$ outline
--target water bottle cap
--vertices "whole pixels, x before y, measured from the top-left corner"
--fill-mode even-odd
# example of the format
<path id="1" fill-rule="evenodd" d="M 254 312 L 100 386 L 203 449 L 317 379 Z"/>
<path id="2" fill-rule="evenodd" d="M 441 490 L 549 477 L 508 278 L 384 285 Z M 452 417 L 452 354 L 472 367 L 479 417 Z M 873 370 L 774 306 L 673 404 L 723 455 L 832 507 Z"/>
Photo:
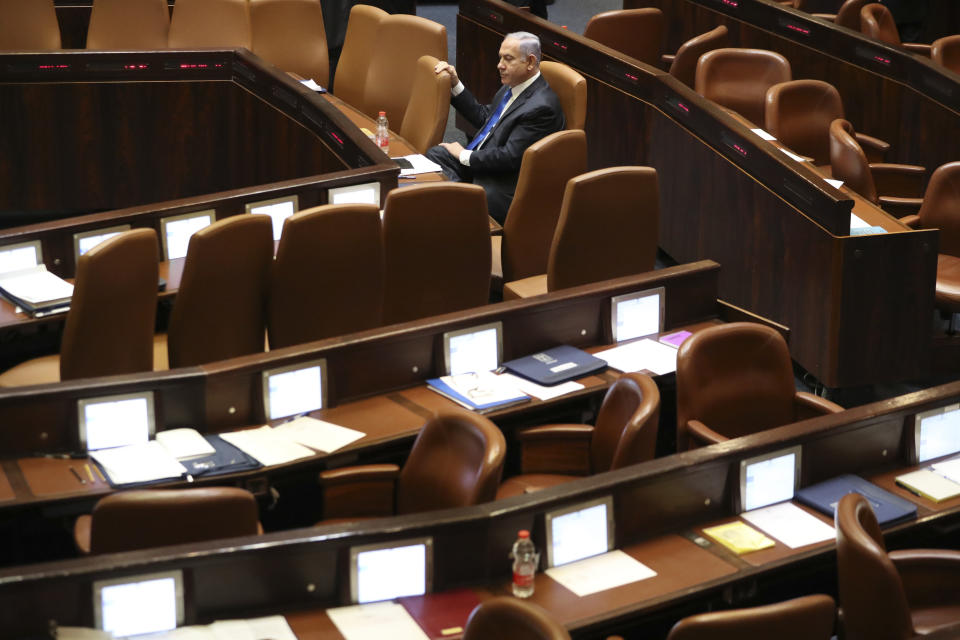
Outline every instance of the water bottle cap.
<path id="1" fill-rule="evenodd" d="M 530 534 L 528 530 L 520 530 L 518 533 L 518 537 L 522 539 L 527 538 L 529 538 Z"/>
<path id="2" fill-rule="evenodd" d="M 386 115 L 385 112 L 386 111 L 379 111 L 379 115 L 380 117 L 384 117 Z"/>

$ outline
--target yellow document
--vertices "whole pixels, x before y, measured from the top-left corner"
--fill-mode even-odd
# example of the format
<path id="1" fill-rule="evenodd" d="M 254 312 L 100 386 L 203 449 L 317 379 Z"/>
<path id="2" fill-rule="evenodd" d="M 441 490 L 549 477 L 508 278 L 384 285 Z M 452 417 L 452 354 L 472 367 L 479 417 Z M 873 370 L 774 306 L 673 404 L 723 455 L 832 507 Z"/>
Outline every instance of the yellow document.
<path id="1" fill-rule="evenodd" d="M 704 529 L 704 533 L 738 554 L 769 548 L 775 545 L 774 541 L 759 531 L 740 521 L 728 523 Z"/>

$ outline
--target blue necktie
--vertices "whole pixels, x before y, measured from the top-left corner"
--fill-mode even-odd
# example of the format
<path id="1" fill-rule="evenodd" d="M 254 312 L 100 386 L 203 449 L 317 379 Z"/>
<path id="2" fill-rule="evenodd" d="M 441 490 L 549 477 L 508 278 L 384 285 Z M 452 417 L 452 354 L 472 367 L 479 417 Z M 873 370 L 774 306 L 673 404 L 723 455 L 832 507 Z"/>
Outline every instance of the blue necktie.
<path id="1" fill-rule="evenodd" d="M 512 94 L 512 89 L 508 88 L 498 106 L 496 110 L 479 133 L 475 137 L 466 147 L 467 150 L 473 150 L 482 142 L 499 119 L 504 109 Z"/>

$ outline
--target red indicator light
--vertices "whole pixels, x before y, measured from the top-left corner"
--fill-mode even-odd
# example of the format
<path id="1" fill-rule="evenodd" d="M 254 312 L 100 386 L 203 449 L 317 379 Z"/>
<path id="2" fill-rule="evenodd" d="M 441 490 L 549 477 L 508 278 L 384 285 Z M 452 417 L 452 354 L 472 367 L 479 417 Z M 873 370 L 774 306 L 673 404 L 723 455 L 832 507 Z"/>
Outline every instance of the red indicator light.
<path id="1" fill-rule="evenodd" d="M 690 110 L 688 106 L 683 103 L 678 102 L 677 105 L 678 108 L 687 113 L 690 113 Z"/>
<path id="2" fill-rule="evenodd" d="M 634 82 L 638 82 L 638 76 L 630 74 L 631 73 L 624 73 L 625 77 L 630 80 Z"/>
<path id="3" fill-rule="evenodd" d="M 38 65 L 38 70 L 60 70 L 69 69 L 69 65 L 65 64 L 52 64 L 50 65 Z"/>
<path id="4" fill-rule="evenodd" d="M 787 28 L 805 35 L 810 35 L 810 31 L 807 29 L 805 29 L 795 25 L 787 24 Z"/>
<path id="5" fill-rule="evenodd" d="M 182 69 L 204 69 L 210 66 L 204 63 L 192 64 L 183 63 L 178 66 Z"/>
<path id="6" fill-rule="evenodd" d="M 891 64 L 891 60 L 890 59 L 879 56 L 874 56 L 874 60 L 887 65 Z"/>
<path id="7" fill-rule="evenodd" d="M 335 133 L 333 132 L 329 132 L 329 135 L 341 145 L 345 144 L 344 143 L 343 139 Z"/>
<path id="8" fill-rule="evenodd" d="M 737 0 L 722 0 L 723 4 L 733 7 L 738 7 L 739 3 Z"/>
<path id="9" fill-rule="evenodd" d="M 746 158 L 747 155 L 747 150 L 741 146 L 736 144 L 732 144 L 733 148 Z"/>
<path id="10" fill-rule="evenodd" d="M 143 70 L 148 68 L 148 64 L 128 64 L 123 66 L 123 70 Z"/>
<path id="11" fill-rule="evenodd" d="M 565 51 L 567 50 L 567 46 L 556 41 L 553 42 L 553 45 Z"/>

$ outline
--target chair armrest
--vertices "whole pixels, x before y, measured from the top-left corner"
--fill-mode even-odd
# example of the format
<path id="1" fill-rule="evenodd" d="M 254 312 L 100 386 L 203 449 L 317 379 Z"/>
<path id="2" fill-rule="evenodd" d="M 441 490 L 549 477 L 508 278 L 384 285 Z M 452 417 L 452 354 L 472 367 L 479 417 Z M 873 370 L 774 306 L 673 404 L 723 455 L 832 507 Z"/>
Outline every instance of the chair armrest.
<path id="1" fill-rule="evenodd" d="M 698 420 L 689 420 L 687 423 L 689 438 L 698 446 L 706 446 L 723 442 L 730 439 L 714 431 Z"/>
<path id="2" fill-rule="evenodd" d="M 794 411 L 796 420 L 801 420 L 822 415 L 833 413 L 837 413 L 844 410 L 844 408 L 826 399 L 807 392 L 796 392 L 794 399 Z"/>
<path id="3" fill-rule="evenodd" d="M 906 596 L 911 608 L 925 608 L 939 605 L 954 604 L 956 596 L 956 585 L 960 584 L 960 551 L 943 549 L 908 549 L 890 552 L 889 556 L 900 575 Z"/>
<path id="4" fill-rule="evenodd" d="M 538 473 L 572 475 L 587 475 L 591 472 L 590 457 L 590 444 L 594 430 L 593 426 L 580 424 L 555 424 L 535 427 L 521 431 L 516 435 L 521 445 L 521 473 L 526 474 Z"/>
<path id="5" fill-rule="evenodd" d="M 930 58 L 931 54 L 932 48 L 931 44 L 911 43 L 901 43 L 902 46 L 910 52 Z"/>
<path id="6" fill-rule="evenodd" d="M 668 66 L 672 64 L 675 59 L 675 54 L 661 54 L 661 60 L 664 64 Z"/>
<path id="7" fill-rule="evenodd" d="M 881 195 L 909 198 L 923 198 L 923 182 L 926 172 L 924 167 L 914 165 L 883 163 L 871 163 L 870 167 L 876 186 L 877 193 Z"/>
<path id="8" fill-rule="evenodd" d="M 880 139 L 860 132 L 856 132 L 855 137 L 865 154 L 869 162 L 882 162 L 890 148 L 890 144 Z"/>
<path id="9" fill-rule="evenodd" d="M 916 216 L 922 206 L 923 198 L 904 198 L 889 196 L 878 196 L 879 204 L 882 209 L 888 213 L 896 217 L 904 216 L 908 217 L 911 215 Z"/>
<path id="10" fill-rule="evenodd" d="M 920 219 L 918 215 L 908 215 L 900 218 L 899 219 L 900 222 L 913 229 L 920 229 Z"/>
<path id="11" fill-rule="evenodd" d="M 339 518 L 370 517 L 393 515 L 395 510 L 395 488 L 400 469 L 396 464 L 373 464 L 322 471 L 318 476 L 323 499 L 323 519 Z"/>
<path id="12" fill-rule="evenodd" d="M 824 13 L 812 13 L 811 15 L 816 18 L 831 22 L 836 22 L 836 14 Z"/>

